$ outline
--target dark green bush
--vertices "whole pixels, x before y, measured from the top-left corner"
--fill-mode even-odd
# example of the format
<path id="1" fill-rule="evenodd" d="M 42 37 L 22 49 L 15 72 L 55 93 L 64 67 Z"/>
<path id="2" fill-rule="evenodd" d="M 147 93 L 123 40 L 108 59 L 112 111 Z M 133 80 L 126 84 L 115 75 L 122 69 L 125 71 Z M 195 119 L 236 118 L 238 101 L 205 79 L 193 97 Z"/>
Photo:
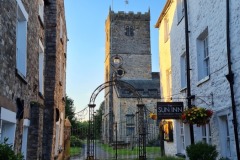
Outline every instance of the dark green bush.
<path id="1" fill-rule="evenodd" d="M 9 138 L 4 138 L 4 142 L 2 143 L 0 143 L 0 160 L 23 160 L 24 158 L 22 154 L 15 154 L 13 150 L 12 149 L 13 146 L 12 145 L 7 143 L 8 139 Z"/>
<path id="2" fill-rule="evenodd" d="M 73 147 L 82 147 L 83 143 L 82 140 L 75 136 L 71 136 L 70 139 L 70 146 Z"/>
<path id="3" fill-rule="evenodd" d="M 218 152 L 216 150 L 216 146 L 212 145 L 202 142 L 198 142 L 195 144 L 193 144 L 187 147 L 186 150 L 188 156 L 190 160 L 216 160 L 217 155 L 218 157 Z"/>

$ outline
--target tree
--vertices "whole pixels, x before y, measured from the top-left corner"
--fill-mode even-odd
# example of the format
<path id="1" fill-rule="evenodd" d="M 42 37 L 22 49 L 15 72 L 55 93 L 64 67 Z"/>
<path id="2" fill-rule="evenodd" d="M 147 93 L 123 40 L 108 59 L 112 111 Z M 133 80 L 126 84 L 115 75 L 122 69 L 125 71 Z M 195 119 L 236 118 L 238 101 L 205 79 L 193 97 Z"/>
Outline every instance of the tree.
<path id="1" fill-rule="evenodd" d="M 96 111 L 96 115 L 94 117 L 95 121 L 95 125 L 96 129 L 95 127 L 96 131 L 95 129 L 96 133 L 96 138 L 99 139 L 100 139 L 101 135 L 102 127 L 102 117 L 105 104 L 104 100 L 100 105 L 99 109 L 97 110 Z"/>
<path id="2" fill-rule="evenodd" d="M 71 123 L 72 127 L 76 126 L 76 121 L 77 121 L 75 117 L 75 113 L 74 100 L 73 101 L 70 97 L 66 96 L 66 100 L 65 111 L 65 116 L 68 117 L 68 118 Z"/>

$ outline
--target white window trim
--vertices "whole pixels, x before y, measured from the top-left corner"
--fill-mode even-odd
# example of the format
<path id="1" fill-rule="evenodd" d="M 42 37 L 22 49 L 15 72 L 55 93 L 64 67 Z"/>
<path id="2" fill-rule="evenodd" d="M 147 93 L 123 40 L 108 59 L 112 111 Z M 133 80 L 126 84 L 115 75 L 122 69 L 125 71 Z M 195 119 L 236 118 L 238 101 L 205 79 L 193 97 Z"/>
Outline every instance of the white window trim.
<path id="1" fill-rule="evenodd" d="M 198 78 L 199 84 L 200 82 L 202 83 L 206 81 L 202 79 L 207 79 L 207 77 L 210 77 L 210 66 L 209 51 L 208 34 L 208 28 L 206 28 L 199 36 L 197 39 L 197 55 L 198 73 Z M 207 47 L 207 57 L 205 57 L 206 53 L 205 54 L 206 49 Z M 208 46 L 206 47 L 205 43 L 207 38 L 207 44 Z M 206 59 L 208 62 L 209 63 L 205 63 Z"/>
<path id="2" fill-rule="evenodd" d="M 180 23 L 184 16 L 185 9 L 184 6 L 184 0 L 177 0 L 177 14 L 178 18 L 177 16 L 178 20 L 178 23 Z"/>
<path id="3" fill-rule="evenodd" d="M 21 0 L 16 0 L 17 2 L 17 9 L 16 13 L 17 13 L 17 17 L 16 22 L 17 20 L 16 33 L 16 65 L 17 73 L 24 79 L 26 78 L 27 70 L 27 30 L 28 14 L 25 9 L 23 4 Z M 20 36 L 25 36 L 24 39 L 25 40 L 20 40 Z M 21 20 L 17 19 L 20 17 L 18 16 L 21 16 Z M 19 31 L 20 27 L 22 29 L 20 33 Z M 20 56 L 19 53 L 22 53 Z M 19 13 L 22 15 L 18 15 Z M 18 35 L 21 34 L 22 32 L 22 35 Z M 18 10 L 19 8 L 20 10 L 20 11 Z M 23 56 L 25 57 L 20 57 Z M 26 35 L 25 33 L 26 31 Z M 20 52 L 21 51 L 23 52 Z M 22 64 L 23 63 L 25 64 Z"/>
<path id="4" fill-rule="evenodd" d="M 21 0 L 16 0 L 18 4 L 19 7 L 23 13 L 24 17 L 28 20 L 28 13 L 27 13 L 23 4 Z"/>
<path id="5" fill-rule="evenodd" d="M 181 73 L 180 71 L 181 75 L 181 88 L 186 88 L 187 86 L 187 77 L 186 62 L 186 52 L 184 52 L 180 57 L 180 69 Z"/>
<path id="6" fill-rule="evenodd" d="M 211 128 L 210 124 L 204 124 L 206 125 L 202 126 L 202 140 L 206 139 L 206 143 L 211 144 L 212 140 Z M 205 130 L 206 134 L 207 135 L 203 135 L 203 130 Z"/>
<path id="7" fill-rule="evenodd" d="M 170 19 L 166 18 L 164 20 L 164 41 L 167 42 L 169 38 L 169 20 Z"/>
<path id="8" fill-rule="evenodd" d="M 63 40 L 63 20 L 61 15 L 60 18 L 60 39 Z"/>
<path id="9" fill-rule="evenodd" d="M 44 62 L 44 47 L 40 39 L 39 40 L 39 91 L 43 96 L 44 94 L 44 65 L 45 67 Z"/>
<path id="10" fill-rule="evenodd" d="M 43 0 L 39 0 L 39 13 L 38 13 L 41 23 L 44 23 L 44 1 Z"/>

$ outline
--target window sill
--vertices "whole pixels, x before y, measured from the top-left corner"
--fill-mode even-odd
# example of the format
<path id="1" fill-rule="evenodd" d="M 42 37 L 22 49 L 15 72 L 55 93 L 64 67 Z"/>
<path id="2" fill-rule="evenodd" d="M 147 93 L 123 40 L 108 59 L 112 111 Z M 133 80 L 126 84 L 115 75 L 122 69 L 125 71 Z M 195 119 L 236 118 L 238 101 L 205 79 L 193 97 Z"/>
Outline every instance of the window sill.
<path id="1" fill-rule="evenodd" d="M 27 84 L 27 81 L 23 74 L 20 72 L 19 71 L 17 68 L 15 71 L 17 77 L 25 84 Z"/>
<path id="2" fill-rule="evenodd" d="M 210 78 L 209 74 L 208 76 L 207 76 L 202 79 L 197 83 L 197 87 L 198 87 L 209 80 Z"/>
<path id="3" fill-rule="evenodd" d="M 183 19 L 184 17 L 183 15 L 178 21 L 177 25 L 179 25 Z"/>
<path id="4" fill-rule="evenodd" d="M 45 99 L 43 93 L 39 92 L 37 93 L 39 93 L 39 97 L 44 100 Z"/>
<path id="5" fill-rule="evenodd" d="M 175 154 L 177 157 L 186 158 L 186 155 L 182 153 L 179 153 Z"/>
<path id="6" fill-rule="evenodd" d="M 182 92 L 186 91 L 187 87 L 182 87 L 180 90 L 180 92 Z"/>
<path id="7" fill-rule="evenodd" d="M 40 24 L 44 30 L 44 23 L 40 15 L 38 15 L 38 17 Z"/>

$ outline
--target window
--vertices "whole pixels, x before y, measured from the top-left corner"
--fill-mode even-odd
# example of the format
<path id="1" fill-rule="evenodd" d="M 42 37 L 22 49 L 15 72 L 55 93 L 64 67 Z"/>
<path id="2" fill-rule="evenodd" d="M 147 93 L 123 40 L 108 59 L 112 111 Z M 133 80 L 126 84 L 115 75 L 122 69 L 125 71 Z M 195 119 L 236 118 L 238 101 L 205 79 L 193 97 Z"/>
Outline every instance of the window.
<path id="1" fill-rule="evenodd" d="M 172 77 L 171 73 L 171 69 L 167 69 L 169 70 L 166 70 L 166 85 L 167 97 L 170 98 L 172 93 L 172 79 L 171 75 Z"/>
<path id="2" fill-rule="evenodd" d="M 164 21 L 164 38 L 165 42 L 167 42 L 169 38 L 169 20 L 166 18 Z"/>
<path id="3" fill-rule="evenodd" d="M 126 124 L 127 126 L 136 124 L 134 122 L 134 114 L 127 114 L 126 117 Z"/>
<path id="4" fill-rule="evenodd" d="M 42 24 L 44 21 L 44 1 L 43 0 L 39 0 L 39 18 Z"/>
<path id="5" fill-rule="evenodd" d="M 207 125 L 202 126 L 202 141 L 206 143 L 211 144 L 212 143 L 212 139 L 211 132 L 210 124 L 205 124 Z"/>
<path id="6" fill-rule="evenodd" d="M 180 149 L 181 147 L 181 151 L 182 153 L 185 148 L 185 144 L 184 133 L 184 127 L 183 122 L 180 122 L 180 146 L 181 144 Z"/>
<path id="7" fill-rule="evenodd" d="M 227 115 L 223 115 L 219 117 L 219 121 L 220 138 L 221 152 L 221 156 L 226 157 L 230 159 L 231 159 L 233 151 L 231 150 L 231 146 L 232 144 L 231 143 L 232 141 L 230 137 L 229 128 L 229 124 Z"/>
<path id="8" fill-rule="evenodd" d="M 181 72 L 181 88 L 186 88 L 187 84 L 187 77 L 186 62 L 186 53 L 185 52 L 181 55 L 180 59 L 180 63 L 181 67 L 180 66 Z"/>
<path id="9" fill-rule="evenodd" d="M 41 40 L 39 40 L 39 91 L 43 96 L 44 94 L 44 48 L 42 44 Z"/>
<path id="10" fill-rule="evenodd" d="M 134 134 L 134 127 L 126 127 L 126 135 L 129 136 Z"/>
<path id="11" fill-rule="evenodd" d="M 180 22 L 184 16 L 184 0 L 177 0 L 177 10 L 178 18 L 178 22 Z"/>
<path id="12" fill-rule="evenodd" d="M 134 30 L 133 26 L 125 26 L 125 35 L 128 36 L 134 36 Z"/>
<path id="13" fill-rule="evenodd" d="M 209 57 L 208 40 L 208 31 L 206 28 L 205 31 L 198 37 L 197 42 L 198 61 L 198 80 L 204 79 L 206 77 L 210 75 L 210 64 Z"/>
<path id="14" fill-rule="evenodd" d="M 16 34 L 16 67 L 19 75 L 23 76 L 24 78 L 26 77 L 27 67 L 27 27 L 28 15 L 21 1 L 22 0 L 17 0 L 17 17 Z"/>
<path id="15" fill-rule="evenodd" d="M 60 39 L 63 40 L 63 20 L 61 15 L 60 18 Z"/>

